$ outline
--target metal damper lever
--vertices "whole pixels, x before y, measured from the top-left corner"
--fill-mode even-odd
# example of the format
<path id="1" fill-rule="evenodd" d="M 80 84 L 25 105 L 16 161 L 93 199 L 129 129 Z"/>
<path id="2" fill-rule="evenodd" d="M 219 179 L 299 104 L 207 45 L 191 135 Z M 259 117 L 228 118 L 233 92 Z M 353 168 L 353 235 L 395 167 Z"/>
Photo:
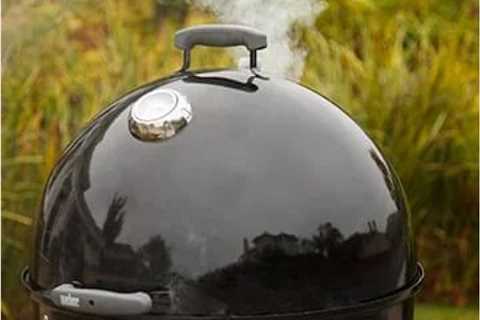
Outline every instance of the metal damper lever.
<path id="1" fill-rule="evenodd" d="M 152 300 L 149 294 L 143 292 L 127 293 L 120 293 L 98 289 L 78 288 L 70 284 L 63 284 L 51 290 L 49 294 L 50 298 L 55 305 L 79 312 L 100 315 L 132 315 L 148 313 L 152 307 Z"/>
<path id="2" fill-rule="evenodd" d="M 79 287 L 73 284 L 62 284 L 51 289 L 34 289 L 30 279 L 28 268 L 23 273 L 22 277 L 23 283 L 35 300 L 61 308 L 81 313 L 108 316 L 115 316 L 120 315 L 124 316 L 133 315 L 138 315 L 161 311 L 165 312 L 170 306 L 170 291 L 156 291 L 148 293 L 142 292 L 124 293 L 104 290 Z"/>

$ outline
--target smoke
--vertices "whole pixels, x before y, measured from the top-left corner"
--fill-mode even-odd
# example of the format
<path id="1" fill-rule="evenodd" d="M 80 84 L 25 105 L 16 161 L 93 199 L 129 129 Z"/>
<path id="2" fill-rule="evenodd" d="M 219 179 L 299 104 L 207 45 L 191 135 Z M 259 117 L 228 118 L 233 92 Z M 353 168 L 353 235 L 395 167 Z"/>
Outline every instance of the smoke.
<path id="1" fill-rule="evenodd" d="M 314 24 L 315 18 L 326 6 L 325 2 L 320 0 L 203 0 L 191 0 L 198 6 L 212 10 L 222 23 L 240 24 L 256 28 L 267 34 L 268 48 L 258 52 L 261 69 L 270 73 L 298 80 L 302 75 L 307 49 L 298 45 L 291 31 L 294 24 L 299 23 L 308 28 Z M 245 50 L 234 50 L 235 55 L 238 60 L 241 55 L 245 55 Z"/>

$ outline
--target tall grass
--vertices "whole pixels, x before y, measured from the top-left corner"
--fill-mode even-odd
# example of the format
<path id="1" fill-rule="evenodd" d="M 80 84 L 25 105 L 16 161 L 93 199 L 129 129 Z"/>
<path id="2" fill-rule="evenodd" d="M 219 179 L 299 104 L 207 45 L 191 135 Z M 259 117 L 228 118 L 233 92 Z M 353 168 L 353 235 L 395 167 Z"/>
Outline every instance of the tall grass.
<path id="1" fill-rule="evenodd" d="M 416 307 L 415 312 L 415 320 L 433 320 L 431 319 L 440 320 L 477 320 L 479 317 L 479 312 L 478 308 L 468 307 L 470 308 L 461 307 L 453 308 L 448 306 L 440 305 L 435 305 L 423 304 Z"/>
<path id="2" fill-rule="evenodd" d="M 308 30 L 296 25 L 299 43 L 310 49 L 302 81 L 343 105 L 379 144 L 393 162 L 404 184 L 411 203 L 418 238 L 419 256 L 426 266 L 428 274 L 423 299 L 463 304 L 475 301 L 478 285 L 478 109 L 477 5 L 475 1 L 454 1 L 331 0 L 328 9 L 318 18 L 314 29 Z M 27 299 L 19 287 L 18 274 L 29 258 L 33 216 L 38 207 L 42 188 L 49 172 L 65 146 L 91 117 L 114 98 L 140 84 L 171 73 L 181 64 L 180 53 L 173 48 L 173 32 L 182 26 L 213 21 L 213 16 L 194 8 L 178 6 L 178 1 L 139 1 L 134 3 L 118 0 L 94 1 L 4 1 L 2 13 L 3 40 L 2 51 L 2 291 L 3 295 L 2 312 L 10 319 L 28 318 Z M 231 58 L 222 50 L 203 49 L 194 51 L 194 65 L 217 67 L 232 64 Z"/>

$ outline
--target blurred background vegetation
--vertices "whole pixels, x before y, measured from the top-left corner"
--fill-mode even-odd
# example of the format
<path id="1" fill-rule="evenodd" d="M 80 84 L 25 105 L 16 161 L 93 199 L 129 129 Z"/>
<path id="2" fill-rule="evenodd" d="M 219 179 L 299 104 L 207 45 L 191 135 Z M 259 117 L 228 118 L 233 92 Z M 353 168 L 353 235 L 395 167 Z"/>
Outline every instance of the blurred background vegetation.
<path id="1" fill-rule="evenodd" d="M 397 169 L 410 201 L 417 238 L 418 254 L 427 271 L 425 286 L 419 297 L 418 319 L 478 319 L 478 60 L 478 4 L 476 0 L 330 0 L 326 10 L 317 17 L 314 28 L 294 27 L 299 43 L 309 50 L 301 83 L 313 88 L 342 105 L 378 143 Z M 19 274 L 31 254 L 32 218 L 38 206 L 43 186 L 49 173 L 65 146 L 93 116 L 115 98 L 138 85 L 174 72 L 181 64 L 181 55 L 173 46 L 173 32 L 183 26 L 216 21 L 214 15 L 181 0 L 159 0 L 137 1 L 107 0 L 103 1 L 75 0 L 66 1 L 2 0 L 2 314 L 8 319 L 29 319 L 31 310 L 26 296 L 19 284 Z M 201 48 L 193 56 L 193 66 L 221 67 L 235 63 L 226 51 Z"/>

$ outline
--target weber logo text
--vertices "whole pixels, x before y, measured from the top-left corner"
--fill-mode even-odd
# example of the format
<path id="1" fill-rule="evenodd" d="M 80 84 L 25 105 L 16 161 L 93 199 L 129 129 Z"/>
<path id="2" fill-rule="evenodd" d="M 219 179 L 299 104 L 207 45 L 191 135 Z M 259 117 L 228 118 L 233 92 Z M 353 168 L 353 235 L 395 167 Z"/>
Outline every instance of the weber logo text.
<path id="1" fill-rule="evenodd" d="M 60 295 L 60 301 L 61 305 L 71 307 L 75 307 L 77 308 L 81 306 L 79 304 L 80 300 L 78 297 L 75 297 L 70 294 L 66 295 Z"/>

